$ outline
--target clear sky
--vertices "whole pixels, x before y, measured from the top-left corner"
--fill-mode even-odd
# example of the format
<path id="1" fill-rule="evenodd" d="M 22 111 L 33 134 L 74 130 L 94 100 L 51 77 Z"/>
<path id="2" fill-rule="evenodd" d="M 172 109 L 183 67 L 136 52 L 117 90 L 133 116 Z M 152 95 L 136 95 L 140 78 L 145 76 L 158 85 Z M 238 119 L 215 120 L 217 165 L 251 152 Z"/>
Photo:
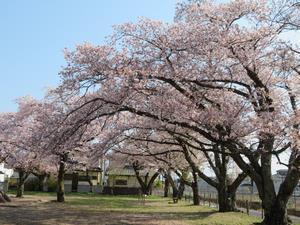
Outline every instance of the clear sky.
<path id="1" fill-rule="evenodd" d="M 59 82 L 59 77 L 58 73 L 64 64 L 64 60 L 62 50 L 66 47 L 71 49 L 78 44 L 85 42 L 89 42 L 95 44 L 103 44 L 106 36 L 112 34 L 112 25 L 132 21 L 136 21 L 139 16 L 171 22 L 173 18 L 177 0 L 50 0 L 46 1 L 36 0 L 0 0 L 0 79 L 1 83 L 0 94 L 0 112 L 16 111 L 15 99 L 22 96 L 31 95 L 37 98 L 42 98 L 47 87 L 55 87 Z"/>

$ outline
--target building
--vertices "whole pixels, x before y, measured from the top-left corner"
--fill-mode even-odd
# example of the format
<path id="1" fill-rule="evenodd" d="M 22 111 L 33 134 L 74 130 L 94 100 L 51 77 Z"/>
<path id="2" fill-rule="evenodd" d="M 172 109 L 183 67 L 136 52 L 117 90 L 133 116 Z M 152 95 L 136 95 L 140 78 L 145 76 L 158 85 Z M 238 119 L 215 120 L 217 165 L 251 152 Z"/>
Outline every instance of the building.
<path id="1" fill-rule="evenodd" d="M 5 167 L 4 163 L 0 163 L 0 191 L 7 191 L 8 187 L 8 182 L 9 178 L 13 175 L 13 171 L 14 170 L 10 169 L 5 168 Z"/>
<path id="2" fill-rule="evenodd" d="M 104 185 L 103 194 L 113 194 L 120 195 L 125 194 L 123 195 L 132 194 L 140 194 L 140 185 L 138 181 L 134 170 L 132 166 L 130 165 L 126 165 L 122 167 L 115 167 L 111 164 L 106 173 L 106 177 Z M 144 181 L 148 175 L 149 178 L 156 172 L 150 171 L 150 172 L 146 170 L 140 170 L 139 173 L 140 176 Z"/>
<path id="3" fill-rule="evenodd" d="M 101 193 L 103 188 L 103 186 L 102 169 L 98 167 L 96 168 L 92 168 L 86 171 L 79 171 L 67 172 L 65 175 L 65 179 L 64 184 L 65 188 L 65 192 L 90 192 Z"/>

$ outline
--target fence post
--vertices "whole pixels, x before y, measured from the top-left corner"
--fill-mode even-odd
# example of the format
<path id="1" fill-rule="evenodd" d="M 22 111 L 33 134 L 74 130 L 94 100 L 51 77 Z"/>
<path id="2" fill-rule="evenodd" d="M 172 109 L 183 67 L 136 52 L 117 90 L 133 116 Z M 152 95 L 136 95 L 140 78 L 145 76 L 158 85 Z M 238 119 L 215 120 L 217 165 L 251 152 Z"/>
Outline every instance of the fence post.
<path id="1" fill-rule="evenodd" d="M 218 199 L 219 201 L 218 196 L 218 194 L 216 192 L 216 199 L 215 197 L 216 201 L 216 207 L 219 211 L 219 204 Z"/>
<path id="2" fill-rule="evenodd" d="M 264 219 L 264 211 L 262 203 L 261 206 L 261 218 Z"/>
<path id="3" fill-rule="evenodd" d="M 211 207 L 211 194 L 210 192 L 209 199 L 209 207 Z"/>
<path id="4" fill-rule="evenodd" d="M 249 214 L 249 202 L 250 201 L 246 200 L 246 210 L 248 216 Z"/>
<path id="5" fill-rule="evenodd" d="M 297 208 L 296 203 L 296 195 L 294 190 L 294 198 L 295 208 L 295 212 Z"/>

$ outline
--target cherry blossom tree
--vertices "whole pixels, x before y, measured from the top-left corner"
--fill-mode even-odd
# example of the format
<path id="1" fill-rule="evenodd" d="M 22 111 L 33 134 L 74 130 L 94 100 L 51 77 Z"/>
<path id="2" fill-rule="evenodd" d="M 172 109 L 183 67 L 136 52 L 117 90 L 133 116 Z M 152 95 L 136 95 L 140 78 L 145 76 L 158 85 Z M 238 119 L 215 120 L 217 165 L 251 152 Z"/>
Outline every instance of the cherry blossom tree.
<path id="1" fill-rule="evenodd" d="M 42 179 L 50 173 L 57 173 L 57 202 L 64 202 L 64 176 L 66 169 L 77 167 L 86 168 L 88 154 L 90 151 L 92 139 L 98 134 L 98 129 L 95 129 L 95 121 L 87 126 L 74 127 L 72 121 L 69 121 L 67 117 L 68 107 L 73 103 L 61 102 L 50 95 L 42 101 L 38 101 L 29 97 L 22 98 L 18 101 L 19 105 L 17 113 L 5 114 L 1 118 L 1 125 L 0 140 L 4 150 L 1 153 L 7 164 L 19 172 L 19 179 L 17 196 L 21 197 L 23 193 L 24 182 L 30 173 L 36 174 Z"/>
<path id="2" fill-rule="evenodd" d="M 41 151 L 35 143 L 40 142 L 40 135 L 34 132 L 36 128 L 37 130 L 38 122 L 36 121 L 38 112 L 34 110 L 38 102 L 30 97 L 24 97 L 18 100 L 19 110 L 15 113 L 5 114 L 1 116 L 1 125 L 3 129 L 1 128 L 0 137 L 3 148 L 7 151 L 1 151 L 4 158 L 4 162 L 10 167 L 14 169 L 19 175 L 17 186 L 17 197 L 23 197 L 24 183 L 30 173 L 49 173 L 53 171 L 53 167 L 51 165 L 51 157 L 46 157 L 45 152 Z M 47 158 L 47 160 L 43 159 Z"/>
<path id="3" fill-rule="evenodd" d="M 299 3 L 295 1 L 274 1 L 273 5 L 265 1 L 253 1 L 243 0 L 219 4 L 209 1 L 191 1 L 178 6 L 175 22 L 171 24 L 143 19 L 138 24 L 128 23 L 117 27 L 110 44 L 103 46 L 81 45 L 73 52 L 66 51 L 67 66 L 61 73 L 63 81 L 57 92 L 65 99 L 79 95 L 82 102 L 74 111 L 81 113 L 79 127 L 95 119 L 115 114 L 129 113 L 159 121 L 164 125 L 175 126 L 186 129 L 189 134 L 197 133 L 197 139 L 216 147 L 213 151 L 224 149 L 223 155 L 229 155 L 242 170 L 255 181 L 265 212 L 264 224 L 289 224 L 286 209 L 287 202 L 299 180 L 299 159 L 297 138 L 298 128 L 297 119 L 298 109 L 297 105 L 298 101 L 297 78 L 299 74 L 299 48 L 282 38 L 285 32 L 291 30 L 299 33 Z M 274 158 L 287 166 L 288 173 L 277 194 L 272 179 L 271 168 Z M 280 155 L 283 151 L 291 154 L 288 162 L 283 162 Z"/>

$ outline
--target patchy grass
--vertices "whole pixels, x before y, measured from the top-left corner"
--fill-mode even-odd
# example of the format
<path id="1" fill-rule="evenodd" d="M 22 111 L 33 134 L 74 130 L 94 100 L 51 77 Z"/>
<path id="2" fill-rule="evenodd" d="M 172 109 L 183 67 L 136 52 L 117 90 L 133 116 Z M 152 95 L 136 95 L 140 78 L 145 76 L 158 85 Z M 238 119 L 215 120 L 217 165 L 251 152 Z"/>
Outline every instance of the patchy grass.
<path id="1" fill-rule="evenodd" d="M 259 222 L 259 218 L 251 217 L 243 213 L 232 212 L 230 213 L 220 213 L 206 206 L 194 206 L 187 202 L 181 201 L 177 204 L 173 204 L 170 199 L 167 199 L 155 196 L 150 196 L 146 198 L 145 204 L 135 196 L 108 196 L 98 195 L 94 196 L 81 194 L 83 195 L 75 195 L 71 198 L 67 199 L 66 203 L 72 207 L 80 207 L 81 210 L 84 209 L 91 212 L 120 212 L 128 214 L 147 214 L 154 218 L 170 219 L 182 222 L 184 224 L 203 224 L 225 225 L 233 224 L 233 220 L 235 225 L 247 225 L 252 224 L 255 222 Z"/>
<path id="2" fill-rule="evenodd" d="M 10 214 L 6 222 L 14 222 L 15 218 L 21 217 L 27 215 L 24 219 L 20 220 L 18 224 L 49 224 L 65 224 L 99 224 L 127 224 L 170 225 L 194 225 L 198 224 L 203 225 L 229 225 L 233 224 L 238 225 L 249 225 L 255 222 L 259 222 L 259 218 L 252 217 L 242 213 L 220 213 L 213 209 L 205 206 L 194 206 L 187 202 L 181 201 L 177 204 L 173 204 L 170 199 L 154 196 L 147 196 L 145 202 L 139 200 L 137 196 L 108 196 L 89 193 L 72 193 L 66 194 L 66 202 L 63 204 L 50 201 L 55 199 L 55 193 L 26 192 L 24 198 L 20 201 L 20 205 L 14 210 L 9 209 L 9 207 L 3 207 L 0 211 L 0 217 L 4 219 L 4 215 Z M 34 203 L 27 202 L 26 199 L 33 199 Z M 15 204 L 20 200 L 15 199 Z M 2 223 L 6 225 L 11 223 Z M 42 201 L 37 201 L 38 198 Z M 38 223 L 33 222 L 40 221 Z"/>
<path id="3" fill-rule="evenodd" d="M 26 191 L 25 190 L 24 195 L 37 196 L 56 196 L 56 192 L 44 192 L 30 191 Z M 7 194 L 15 196 L 16 194 L 16 190 L 9 190 L 7 193 Z"/>

